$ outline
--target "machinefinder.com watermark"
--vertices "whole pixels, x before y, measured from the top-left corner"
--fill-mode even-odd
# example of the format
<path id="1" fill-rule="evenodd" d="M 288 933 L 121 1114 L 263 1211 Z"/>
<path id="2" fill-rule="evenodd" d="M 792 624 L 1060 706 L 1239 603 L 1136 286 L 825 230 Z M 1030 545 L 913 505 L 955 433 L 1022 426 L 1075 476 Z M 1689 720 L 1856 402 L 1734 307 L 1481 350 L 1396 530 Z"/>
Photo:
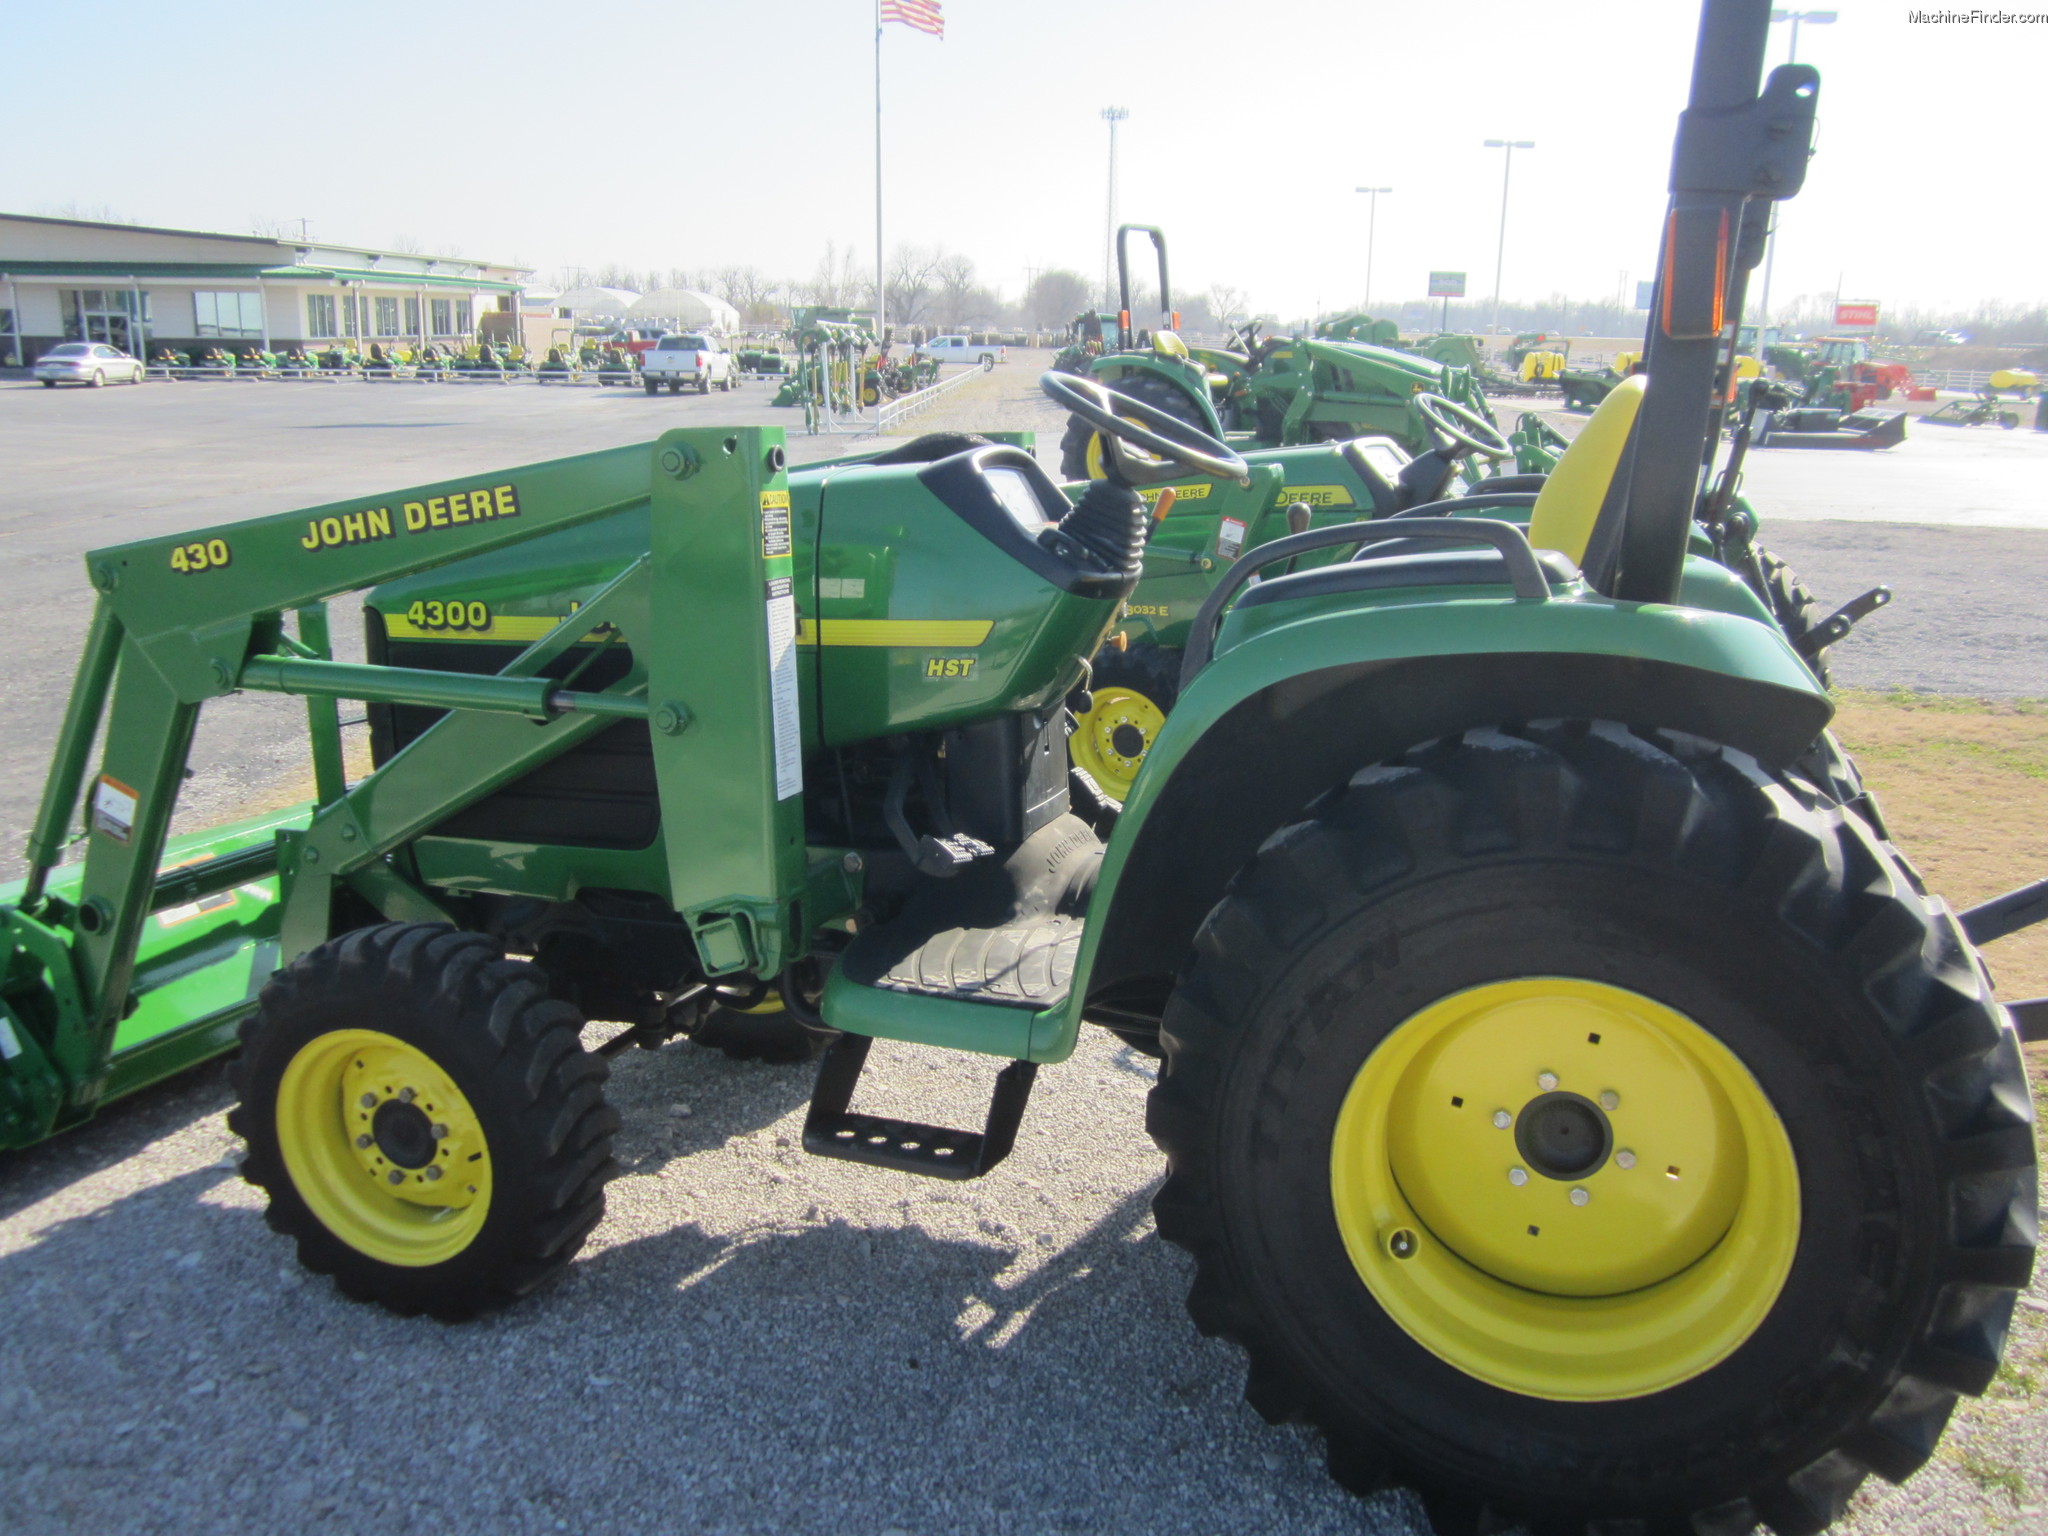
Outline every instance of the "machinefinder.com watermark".
<path id="1" fill-rule="evenodd" d="M 1908 23 L 1914 25 L 1966 26 L 1971 25 L 2048 25 L 2048 12 L 2021 12 L 1998 10 L 1913 9 L 1908 12 Z"/>

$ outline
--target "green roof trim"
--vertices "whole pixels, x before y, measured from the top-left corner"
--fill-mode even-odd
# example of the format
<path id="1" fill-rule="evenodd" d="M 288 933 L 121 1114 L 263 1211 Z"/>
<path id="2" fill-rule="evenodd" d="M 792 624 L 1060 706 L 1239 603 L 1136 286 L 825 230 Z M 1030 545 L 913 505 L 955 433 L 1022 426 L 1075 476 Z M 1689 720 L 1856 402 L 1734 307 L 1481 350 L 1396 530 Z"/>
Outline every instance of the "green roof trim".
<path id="1" fill-rule="evenodd" d="M 424 274 L 292 265 L 269 267 L 248 264 L 15 260 L 0 257 L 0 277 L 71 277 L 104 281 L 129 278 L 228 280 L 250 281 L 264 279 L 318 283 L 337 281 L 383 285 L 397 289 L 427 287 L 496 292 L 519 292 L 523 285 L 499 280 L 460 277 L 447 274 Z"/>

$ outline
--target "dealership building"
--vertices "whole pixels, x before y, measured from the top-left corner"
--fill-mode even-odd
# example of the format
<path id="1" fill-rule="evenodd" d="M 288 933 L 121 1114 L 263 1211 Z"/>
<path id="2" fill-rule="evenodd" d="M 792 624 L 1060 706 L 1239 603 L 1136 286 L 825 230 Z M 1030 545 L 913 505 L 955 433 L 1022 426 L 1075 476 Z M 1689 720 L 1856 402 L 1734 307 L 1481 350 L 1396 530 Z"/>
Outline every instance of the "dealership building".
<path id="1" fill-rule="evenodd" d="M 185 350 L 286 350 L 294 346 L 450 344 L 517 327 L 526 269 L 466 258 L 435 257 L 308 240 L 222 234 L 0 213 L 0 365 L 23 366 L 65 340 L 102 341 L 146 358 L 157 343 Z"/>

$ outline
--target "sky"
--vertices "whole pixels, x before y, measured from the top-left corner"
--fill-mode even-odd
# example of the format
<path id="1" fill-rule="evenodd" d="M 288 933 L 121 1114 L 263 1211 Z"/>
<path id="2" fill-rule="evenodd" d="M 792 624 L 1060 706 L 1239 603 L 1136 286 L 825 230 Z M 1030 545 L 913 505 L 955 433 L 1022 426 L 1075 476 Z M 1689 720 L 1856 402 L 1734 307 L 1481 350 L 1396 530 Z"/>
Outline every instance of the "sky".
<path id="1" fill-rule="evenodd" d="M 1511 299 L 1613 297 L 1649 275 L 1699 12 L 1684 0 L 947 0 L 944 42 L 892 23 L 882 44 L 886 237 L 966 252 L 984 283 L 1014 296 L 1035 268 L 1103 269 L 1108 105 L 1121 105 L 1119 218 L 1167 229 L 1178 288 L 1227 283 L 1282 316 L 1359 304 L 1366 295 L 1367 203 L 1354 187 L 1381 185 L 1370 284 L 1375 308 L 1423 294 L 1430 269 L 1466 270 L 1471 296 L 1494 292 L 1504 159 L 1484 138 L 1533 139 L 1514 159 L 1502 288 Z M 4 34 L 18 97 L 0 173 L 0 211 L 104 210 L 141 223 L 232 232 L 303 216 L 317 238 L 513 261 L 548 272 L 566 265 L 700 268 L 742 262 L 791 278 L 809 274 L 829 239 L 872 256 L 874 244 L 874 0 L 583 0 L 580 4 L 371 0 L 330 7 L 220 0 L 69 0 L 63 5 L 10 0 Z M 1800 28 L 1800 59 L 1822 70 L 1818 148 L 1804 193 L 1784 210 L 1771 295 L 1780 305 L 1808 292 L 1935 308 L 2048 298 L 2048 206 L 2038 114 L 2048 26 L 1911 25 L 1909 0 L 1841 0 L 1838 24 Z M 76 93 L 82 112 L 34 117 L 25 102 Z M 1790 28 L 1778 25 L 1769 61 L 1784 61 Z"/>

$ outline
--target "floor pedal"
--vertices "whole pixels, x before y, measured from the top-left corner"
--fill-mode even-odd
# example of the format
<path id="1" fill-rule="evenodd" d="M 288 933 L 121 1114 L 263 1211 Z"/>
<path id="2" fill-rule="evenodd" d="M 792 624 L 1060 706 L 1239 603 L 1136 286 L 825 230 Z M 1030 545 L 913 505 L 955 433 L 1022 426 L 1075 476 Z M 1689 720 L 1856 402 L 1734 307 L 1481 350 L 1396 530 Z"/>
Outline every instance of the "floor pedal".
<path id="1" fill-rule="evenodd" d="M 804 1127 L 804 1150 L 816 1155 L 939 1178 L 965 1180 L 987 1173 L 1011 1151 L 1037 1068 L 1035 1063 L 1014 1060 L 997 1075 L 984 1130 L 975 1133 L 851 1111 L 851 1100 L 872 1043 L 869 1037 L 842 1034 L 827 1048 Z"/>

